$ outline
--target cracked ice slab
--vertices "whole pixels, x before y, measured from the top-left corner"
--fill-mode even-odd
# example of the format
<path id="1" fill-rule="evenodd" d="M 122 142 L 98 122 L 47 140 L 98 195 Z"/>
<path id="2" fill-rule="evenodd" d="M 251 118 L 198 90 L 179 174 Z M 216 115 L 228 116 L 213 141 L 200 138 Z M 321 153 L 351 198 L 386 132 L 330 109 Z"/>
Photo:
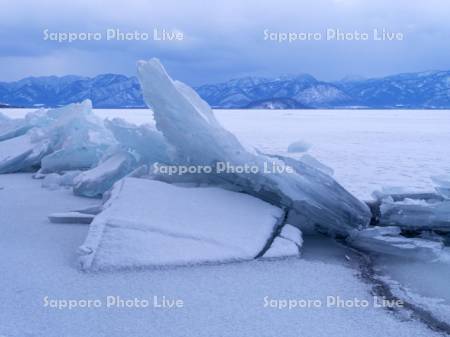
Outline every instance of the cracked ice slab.
<path id="1" fill-rule="evenodd" d="M 388 227 L 374 227 L 361 230 L 352 231 L 347 239 L 348 243 L 353 246 L 364 251 L 372 252 L 380 254 L 410 258 L 420 260 L 427 261 L 448 260 L 448 255 L 444 250 L 444 246 L 442 242 L 438 241 L 419 238 L 408 238 L 401 235 L 401 230 L 399 227 L 392 226 Z"/>
<path id="2" fill-rule="evenodd" d="M 302 247 L 303 243 L 303 236 L 301 231 L 297 228 L 289 224 L 287 224 L 282 227 L 280 234 L 280 238 L 281 237 L 292 242 L 297 245 L 299 249 Z"/>
<path id="3" fill-rule="evenodd" d="M 263 256 L 263 258 L 272 258 L 291 257 L 300 256 L 303 242 L 302 232 L 297 228 L 289 224 L 285 224 L 281 229 L 280 234 L 276 237 L 270 247 Z"/>
<path id="4" fill-rule="evenodd" d="M 450 231 L 450 200 L 441 201 L 437 200 L 430 201 L 422 199 L 411 199 L 407 198 L 400 201 L 395 201 L 391 198 L 386 198 L 382 200 L 380 208 L 380 225 L 392 225 L 399 226 L 404 229 L 417 230 L 435 230 Z"/>
<path id="5" fill-rule="evenodd" d="M 419 231 L 428 230 L 438 230 L 448 232 L 450 231 L 450 200 L 443 195 L 439 193 L 398 193 L 392 194 L 384 192 L 375 192 L 373 196 L 377 199 L 372 204 L 373 213 L 376 217 L 377 224 L 384 226 L 398 226 L 405 230 Z M 441 188 L 445 189 L 445 185 Z"/>
<path id="6" fill-rule="evenodd" d="M 292 257 L 296 257 L 300 256 L 300 251 L 298 246 L 291 241 L 281 237 L 276 237 L 273 242 L 269 249 L 267 250 L 263 256 L 263 258 L 273 259 L 278 258 Z"/>
<path id="7" fill-rule="evenodd" d="M 103 211 L 93 219 L 86 242 L 79 248 L 81 269 L 88 270 L 127 268 L 137 268 L 223 262 L 254 259 L 270 239 L 279 220 L 283 215 L 283 210 L 251 196 L 214 187 L 200 188 L 186 188 L 151 180 L 132 178 L 124 178 L 115 184 L 108 199 L 103 206 Z"/>
<path id="8" fill-rule="evenodd" d="M 72 212 L 54 213 L 50 214 L 48 217 L 50 221 L 50 222 L 54 223 L 69 224 L 89 224 L 93 221 L 94 215 L 73 211 Z"/>
<path id="9" fill-rule="evenodd" d="M 260 168 L 258 173 L 235 173 L 210 175 L 206 178 L 199 175 L 191 177 L 194 182 L 203 180 L 209 183 L 228 184 L 239 188 L 243 191 L 280 207 L 285 207 L 293 210 L 300 215 L 303 223 L 318 227 L 332 234 L 346 235 L 355 228 L 362 228 L 368 225 L 371 215 L 368 207 L 348 192 L 326 173 L 307 163 L 291 161 L 295 168 L 295 172 L 276 172 L 265 174 L 263 167 L 282 166 L 284 162 L 289 165 L 287 158 L 282 160 L 251 152 L 244 148 L 234 135 L 223 128 L 215 118 L 211 109 L 193 90 L 184 84 L 171 79 L 157 58 L 146 62 L 141 60 L 138 64 L 138 72 L 144 98 L 148 105 L 152 107 L 157 128 L 175 150 L 175 162 L 185 165 L 213 165 L 218 162 L 226 162 L 234 166 L 254 165 Z"/>

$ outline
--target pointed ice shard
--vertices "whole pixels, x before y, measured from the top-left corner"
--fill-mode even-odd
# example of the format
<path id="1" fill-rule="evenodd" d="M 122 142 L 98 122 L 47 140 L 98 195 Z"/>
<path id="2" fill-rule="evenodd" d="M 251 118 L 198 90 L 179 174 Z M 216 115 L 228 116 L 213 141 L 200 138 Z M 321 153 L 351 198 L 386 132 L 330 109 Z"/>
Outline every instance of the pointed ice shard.
<path id="1" fill-rule="evenodd" d="M 281 160 L 249 152 L 240 143 L 235 136 L 223 128 L 215 118 L 211 108 L 194 91 L 185 85 L 170 78 L 163 67 L 156 58 L 146 62 L 141 60 L 138 64 L 138 71 L 144 98 L 148 105 L 153 108 L 157 128 L 176 151 L 175 162 L 185 165 L 214 165 L 219 162 L 226 163 L 234 167 L 254 166 L 258 167 L 258 173 L 249 173 L 223 172 L 207 176 L 211 183 L 226 183 L 238 187 L 243 191 L 278 206 L 295 210 L 311 225 L 320 227 L 331 234 L 347 235 L 352 229 L 367 226 L 371 216 L 368 207 L 340 186 L 333 178 L 314 167 L 300 162 L 296 163 L 294 172 L 273 170 L 267 173 L 266 168 L 287 166 Z M 192 180 L 201 180 L 206 178 L 193 175 Z"/>
<path id="2" fill-rule="evenodd" d="M 92 113 L 92 103 L 88 100 L 86 100 L 78 104 L 73 104 L 63 108 L 48 111 L 47 118 L 51 118 L 52 122 L 44 129 L 48 137 L 53 140 L 53 152 L 47 156 L 42 161 L 42 172 L 58 172 L 79 169 L 87 169 L 98 163 L 103 154 L 108 148 L 116 143 L 112 134 L 105 126 L 103 121 Z"/>
<path id="3" fill-rule="evenodd" d="M 146 164 L 150 164 L 155 162 L 166 163 L 170 162 L 169 156 L 171 152 L 169 146 L 160 132 L 150 125 L 142 125 L 138 126 L 127 122 L 118 118 L 105 121 L 106 126 L 111 130 L 115 138 L 123 149 L 124 149 L 138 153 L 140 157 L 140 161 Z"/>
<path id="4" fill-rule="evenodd" d="M 137 167 L 137 159 L 133 154 L 127 151 L 119 151 L 112 154 L 112 155 L 105 158 L 95 167 L 87 171 L 83 172 L 74 179 L 74 185 L 73 190 L 75 194 L 88 197 L 101 197 L 103 193 L 110 189 L 114 184 L 114 183 L 128 174 Z"/>
<path id="5" fill-rule="evenodd" d="M 89 168 L 97 163 L 107 148 L 116 143 L 111 133 L 104 125 L 103 121 L 94 115 L 92 111 L 92 104 L 88 99 L 81 103 L 68 105 L 62 108 L 46 110 L 40 110 L 28 114 L 25 119 L 16 121 L 12 120 L 11 125 L 0 131 L 0 173 L 7 173 L 41 168 L 41 173 L 47 173 Z"/>

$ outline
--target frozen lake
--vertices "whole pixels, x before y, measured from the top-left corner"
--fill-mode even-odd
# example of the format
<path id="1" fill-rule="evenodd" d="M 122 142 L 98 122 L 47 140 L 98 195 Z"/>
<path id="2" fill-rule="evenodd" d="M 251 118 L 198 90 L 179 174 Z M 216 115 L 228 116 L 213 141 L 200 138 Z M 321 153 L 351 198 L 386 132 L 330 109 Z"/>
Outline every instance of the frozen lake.
<path id="1" fill-rule="evenodd" d="M 303 140 L 313 145 L 309 153 L 327 165 L 334 169 L 336 179 L 349 190 L 361 198 L 368 199 L 372 191 L 384 186 L 404 186 L 412 189 L 427 190 L 431 188 L 430 176 L 450 172 L 450 111 L 372 110 L 343 110 L 269 111 L 220 111 L 218 115 L 223 124 L 246 142 L 265 151 L 276 152 L 283 152 L 292 141 Z"/>
<path id="2" fill-rule="evenodd" d="M 322 300 L 331 297 L 372 301 L 371 286 L 357 277 L 355 258 L 350 252 L 330 239 L 306 236 L 302 259 L 267 261 L 149 271 L 85 274 L 76 268 L 77 249 L 87 235 L 88 226 L 55 224 L 48 222 L 47 215 L 95 205 L 99 200 L 75 197 L 69 189 L 52 190 L 41 188 L 41 181 L 32 179 L 30 174 L 0 175 L 0 271 L 4 271 L 0 280 L 0 337 L 31 336 L 179 336 L 331 336 L 439 336 L 415 320 L 405 320 L 384 309 L 373 307 L 330 308 L 325 307 L 285 310 L 264 307 L 265 298 L 276 300 Z M 384 186 L 402 186 L 417 190 L 432 190 L 430 176 L 449 172 L 450 111 L 300 110 L 217 110 L 216 114 L 225 127 L 235 133 L 242 142 L 266 152 L 286 154 L 289 143 L 303 141 L 312 145 L 309 153 L 334 169 L 337 180 L 359 197 L 369 199 L 372 191 Z M 104 299 L 109 296 L 119 296 L 125 299 L 153 297 L 184 300 L 185 306 L 181 309 L 104 308 L 63 310 L 45 307 L 44 299 L 47 295 L 52 299 Z M 411 268 L 381 261 L 388 274 L 418 293 L 432 298 L 447 290 L 445 281 L 436 283 L 434 266 L 427 268 L 427 277 L 416 278 L 413 270 L 422 270 L 422 265 Z M 148 110 L 118 110 L 95 110 L 102 119 L 120 117 L 134 123 L 152 123 L 152 112 Z M 5 109 L 0 112 L 12 117 L 23 117 L 29 109 Z M 450 300 L 446 292 L 443 300 Z M 441 275 L 448 279 L 446 270 Z"/>
<path id="3" fill-rule="evenodd" d="M 216 110 L 215 113 L 224 126 L 234 133 L 242 142 L 266 152 L 277 153 L 285 153 L 289 143 L 300 140 L 311 144 L 310 154 L 334 169 L 336 178 L 341 184 L 360 198 L 369 199 L 371 192 L 383 186 L 401 186 L 420 191 L 433 189 L 429 177 L 450 172 L 450 110 Z M 120 117 L 134 123 L 152 123 L 152 112 L 147 109 L 102 109 L 94 111 L 102 118 L 111 118 Z M 3 109 L 2 112 L 9 116 L 22 117 L 31 109 Z"/>

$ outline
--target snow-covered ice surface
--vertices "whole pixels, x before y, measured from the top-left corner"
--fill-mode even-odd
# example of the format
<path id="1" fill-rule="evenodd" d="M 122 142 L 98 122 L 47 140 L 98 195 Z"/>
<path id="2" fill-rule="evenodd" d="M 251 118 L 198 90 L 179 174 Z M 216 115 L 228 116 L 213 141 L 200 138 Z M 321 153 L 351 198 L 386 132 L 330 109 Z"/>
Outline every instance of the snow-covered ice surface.
<path id="1" fill-rule="evenodd" d="M 251 144 L 263 151 L 280 154 L 286 152 L 288 145 L 300 138 L 314 146 L 307 152 L 335 171 L 334 177 L 348 190 L 363 199 L 371 199 L 371 193 L 383 186 L 401 186 L 420 191 L 430 191 L 434 189 L 431 179 L 434 175 L 448 175 L 450 171 L 449 149 L 450 139 L 450 111 L 444 110 L 307 110 L 272 111 L 268 110 L 216 110 L 215 114 L 221 123 L 245 143 Z"/>
<path id="2" fill-rule="evenodd" d="M 348 190 L 361 199 L 371 199 L 371 193 L 385 186 L 400 186 L 419 191 L 433 191 L 432 176 L 449 176 L 450 166 L 448 145 L 450 141 L 450 111 L 446 110 L 283 110 L 215 110 L 214 113 L 221 124 L 233 133 L 245 144 L 250 144 L 264 152 L 280 154 L 287 154 L 287 146 L 300 139 L 313 145 L 307 152 L 335 171 L 334 177 Z M 154 124 L 151 111 L 147 109 L 94 109 L 95 114 L 103 118 L 122 118 L 132 123 L 141 124 Z M 16 118 L 24 117 L 27 113 L 36 109 L 0 109 L 4 115 Z"/>
<path id="3" fill-rule="evenodd" d="M 53 213 L 62 213 L 67 222 L 71 211 L 91 206 L 99 201 L 76 197 L 64 188 L 40 188 L 44 182 L 33 180 L 29 174 L 0 175 L 0 331 L 5 336 L 134 336 L 185 336 L 187 330 L 194 336 L 271 336 L 275 335 L 294 336 L 308 330 L 308 335 L 363 336 L 434 336 L 423 324 L 401 321 L 382 309 L 325 309 L 279 310 L 263 308 L 264 296 L 275 298 L 313 298 L 330 295 L 354 298 L 369 298 L 369 286 L 355 277 L 355 270 L 346 267 L 346 251 L 332 244 L 324 247 L 324 239 L 306 236 L 302 249 L 303 259 L 271 262 L 258 261 L 249 263 L 126 273 L 88 275 L 76 271 L 76 250 L 85 239 L 88 229 L 87 225 L 50 223 L 47 216 Z M 236 135 L 241 142 L 257 147 L 261 152 L 286 155 L 288 146 L 299 139 L 313 145 L 307 153 L 334 170 L 334 178 L 361 199 L 370 199 L 372 191 L 388 185 L 406 187 L 411 190 L 431 192 L 435 186 L 430 177 L 449 176 L 450 111 L 389 110 L 339 111 L 310 110 L 306 111 L 219 110 L 214 112 L 220 123 Z M 441 262 L 432 263 L 389 258 L 374 260 L 377 271 L 393 285 L 398 284 L 396 295 L 433 312 L 438 319 L 449 322 L 448 264 Z M 95 298 L 116 295 L 125 297 L 166 296 L 185 300 L 185 308 L 176 310 L 104 309 L 60 311 L 43 307 L 43 296 L 54 298 Z M 139 124 L 153 124 L 151 110 L 118 110 L 94 110 L 99 117 L 111 119 L 117 117 Z M 23 117 L 27 109 L 3 109 L 3 114 L 12 117 Z M 445 196 L 445 179 L 435 179 Z M 305 154 L 288 154 L 298 159 Z"/>
<path id="4" fill-rule="evenodd" d="M 49 190 L 41 188 L 40 181 L 31 179 L 31 174 L 0 175 L 0 253 L 0 335 L 8 337 L 32 336 L 36 337 L 163 336 L 252 336 L 368 336 L 430 337 L 439 335 L 418 322 L 400 319 L 387 310 L 372 307 L 364 308 L 313 308 L 279 309 L 264 307 L 265 300 L 306 299 L 319 299 L 325 302 L 326 296 L 339 296 L 346 299 L 355 298 L 371 301 L 370 286 L 356 277 L 356 271 L 347 264 L 345 255 L 351 254 L 327 238 L 304 238 L 303 258 L 278 261 L 256 261 L 244 263 L 151 271 L 85 274 L 76 269 L 76 249 L 83 241 L 89 228 L 85 225 L 49 223 L 47 214 L 85 208 L 98 204 L 98 200 L 76 197 L 67 189 Z M 123 299 L 163 299 L 182 299 L 184 307 L 175 309 L 149 308 L 119 308 L 115 307 L 83 308 L 60 310 L 43 306 L 45 295 L 52 299 L 99 299 L 106 303 L 106 296 L 119 296 Z"/>
<path id="5" fill-rule="evenodd" d="M 303 238 L 301 230 L 289 224 L 285 224 L 281 229 L 279 234 L 275 238 L 271 244 L 268 250 L 264 253 L 263 258 L 282 258 L 294 256 L 300 256 L 303 244 Z"/>
<path id="6" fill-rule="evenodd" d="M 450 261 L 440 262 L 441 261 L 432 262 L 414 261 L 404 258 L 400 258 L 394 259 L 386 257 L 378 257 L 375 261 L 375 268 L 380 279 L 388 284 L 391 288 L 394 295 L 399 298 L 432 313 L 438 319 L 443 322 L 450 323 L 450 290 L 449 286 L 450 274 Z"/>
<path id="7" fill-rule="evenodd" d="M 80 249 L 80 262 L 84 270 L 97 269 L 137 268 L 206 263 L 214 263 L 254 259 L 261 253 L 283 219 L 283 211 L 278 208 L 251 196 L 214 187 L 195 188 L 191 187 L 181 187 L 157 181 L 134 178 L 126 178 L 117 182 L 110 193 L 110 197 L 104 204 L 104 209 L 92 222 L 87 239 Z"/>

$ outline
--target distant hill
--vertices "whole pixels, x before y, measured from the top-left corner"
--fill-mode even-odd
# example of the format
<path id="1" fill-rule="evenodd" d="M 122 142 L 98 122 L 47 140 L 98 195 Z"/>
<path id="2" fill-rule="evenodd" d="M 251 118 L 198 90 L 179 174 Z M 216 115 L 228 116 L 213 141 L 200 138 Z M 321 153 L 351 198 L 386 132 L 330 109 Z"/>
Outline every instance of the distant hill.
<path id="1" fill-rule="evenodd" d="M 287 98 L 294 100 L 298 106 L 317 107 L 325 107 L 345 104 L 351 99 L 347 95 L 334 84 L 319 81 L 310 75 L 304 74 L 296 76 L 285 76 L 273 79 L 265 78 L 252 78 L 250 77 L 233 80 L 224 83 L 209 85 L 205 85 L 197 88 L 198 93 L 213 106 L 227 108 L 245 107 L 250 106 L 259 101 Z"/>
<path id="2" fill-rule="evenodd" d="M 270 99 L 265 99 L 252 102 L 245 107 L 247 109 L 310 109 L 306 106 L 291 98 L 268 98 Z"/>
<path id="3" fill-rule="evenodd" d="M 450 71 L 434 71 L 428 72 L 402 74 L 372 79 L 348 78 L 335 82 L 320 81 L 307 74 L 274 78 L 252 77 L 240 78 L 221 83 L 200 86 L 194 89 L 214 108 L 259 108 L 282 109 L 323 108 L 377 108 L 450 109 Z M 103 74 L 92 78 L 71 75 L 67 76 L 30 77 L 14 82 L 0 82 L 0 101 L 3 106 L 37 107 L 42 106 L 53 107 L 81 101 L 90 98 L 95 108 L 137 108 L 145 106 L 138 81 L 135 77 L 113 74 Z"/>

